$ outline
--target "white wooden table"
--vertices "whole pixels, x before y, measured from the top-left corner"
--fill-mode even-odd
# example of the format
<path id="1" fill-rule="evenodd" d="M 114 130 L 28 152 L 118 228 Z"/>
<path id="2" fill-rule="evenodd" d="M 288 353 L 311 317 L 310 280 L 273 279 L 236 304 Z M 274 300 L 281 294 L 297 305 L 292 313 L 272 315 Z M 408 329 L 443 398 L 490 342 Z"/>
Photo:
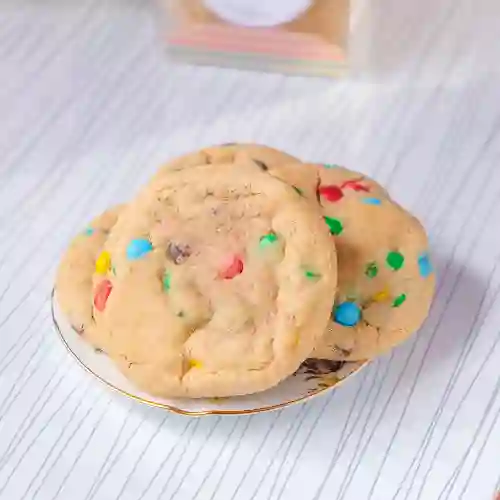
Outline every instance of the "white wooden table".
<path id="1" fill-rule="evenodd" d="M 500 3 L 496 0 L 359 0 L 353 8 L 353 54 L 361 69 L 352 79 L 339 82 L 171 65 L 165 58 L 151 6 L 147 0 L 1 1 L 0 6 L 0 499 L 5 500 L 137 500 L 141 499 L 216 500 L 490 500 L 500 485 L 500 268 L 498 264 L 500 252 Z M 189 419 L 138 405 L 109 392 L 74 364 L 53 332 L 49 311 L 49 298 L 55 265 L 70 237 L 104 207 L 130 196 L 162 160 L 201 146 L 233 141 L 255 141 L 276 146 L 308 159 L 342 164 L 367 172 L 388 185 L 396 198 L 420 216 L 430 231 L 440 281 L 438 295 L 427 324 L 419 335 L 328 397 L 278 412 L 251 417 Z"/>

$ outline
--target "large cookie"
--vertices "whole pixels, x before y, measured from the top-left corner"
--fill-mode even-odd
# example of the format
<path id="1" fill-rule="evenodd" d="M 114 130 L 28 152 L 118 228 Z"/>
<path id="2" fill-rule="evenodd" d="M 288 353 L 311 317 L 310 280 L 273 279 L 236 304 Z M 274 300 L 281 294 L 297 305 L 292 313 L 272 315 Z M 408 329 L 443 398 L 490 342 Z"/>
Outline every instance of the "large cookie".
<path id="1" fill-rule="evenodd" d="M 317 209 L 287 184 L 268 175 L 252 160 L 240 160 L 238 166 L 231 164 L 195 166 L 156 179 L 154 186 L 146 189 L 123 211 L 108 237 L 103 251 L 108 261 L 108 270 L 94 274 L 94 325 L 88 335 L 115 360 L 128 377 L 144 390 L 155 395 L 201 397 L 240 395 L 265 390 L 294 372 L 309 354 L 325 331 L 336 286 L 336 256 L 329 232 Z"/>
<path id="2" fill-rule="evenodd" d="M 59 305 L 74 328 L 82 333 L 93 324 L 92 303 L 89 299 L 92 295 L 92 277 L 96 264 L 96 260 L 101 251 L 110 230 L 116 222 L 118 216 L 123 206 L 118 206 L 105 212 L 93 220 L 85 230 L 74 238 L 64 255 L 58 268 L 56 279 L 56 291 Z"/>
<path id="3" fill-rule="evenodd" d="M 325 359 L 353 361 L 373 358 L 387 351 L 404 340 L 419 328 L 427 316 L 434 292 L 435 280 L 429 255 L 426 233 L 419 221 L 391 199 L 385 189 L 367 176 L 335 165 L 291 164 L 270 168 L 270 173 L 298 186 L 306 197 L 319 203 L 325 220 L 335 241 L 338 257 L 338 289 L 327 332 L 310 356 Z"/>

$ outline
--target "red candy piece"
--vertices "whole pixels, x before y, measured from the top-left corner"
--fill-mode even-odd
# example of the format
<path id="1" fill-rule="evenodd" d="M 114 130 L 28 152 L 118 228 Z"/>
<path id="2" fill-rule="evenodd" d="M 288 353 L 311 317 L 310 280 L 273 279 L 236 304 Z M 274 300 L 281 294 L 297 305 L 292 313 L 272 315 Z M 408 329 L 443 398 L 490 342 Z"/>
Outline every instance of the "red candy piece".
<path id="1" fill-rule="evenodd" d="M 219 273 L 219 277 L 222 279 L 232 279 L 243 272 L 244 265 L 242 259 L 237 256 L 234 256 L 232 261 L 228 267 L 224 270 Z"/>
<path id="2" fill-rule="evenodd" d="M 336 202 L 343 198 L 343 193 L 341 188 L 335 185 L 325 185 L 327 186 L 322 186 L 318 188 L 319 194 L 326 199 L 331 202 Z"/>
<path id="3" fill-rule="evenodd" d="M 344 189 L 350 188 L 357 192 L 361 191 L 366 192 L 370 192 L 370 188 L 369 187 L 362 184 L 359 182 L 364 179 L 363 178 L 359 178 L 359 179 L 348 180 L 341 185 L 341 188 Z"/>
<path id="4" fill-rule="evenodd" d="M 95 290 L 94 299 L 94 305 L 96 309 L 101 312 L 104 311 L 108 298 L 111 292 L 113 287 L 111 281 L 107 280 L 102 280 L 97 286 Z"/>

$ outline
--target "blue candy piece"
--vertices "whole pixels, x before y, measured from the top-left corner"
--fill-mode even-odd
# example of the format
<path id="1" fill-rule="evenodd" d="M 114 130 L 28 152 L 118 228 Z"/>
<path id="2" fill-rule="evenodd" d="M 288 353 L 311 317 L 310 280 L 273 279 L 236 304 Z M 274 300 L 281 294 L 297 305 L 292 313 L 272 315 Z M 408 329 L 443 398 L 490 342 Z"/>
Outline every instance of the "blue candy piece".
<path id="1" fill-rule="evenodd" d="M 89 236 L 93 235 L 94 231 L 94 229 L 90 227 L 89 227 L 84 230 L 84 234 L 87 236 Z"/>
<path id="2" fill-rule="evenodd" d="M 333 312 L 334 320 L 337 323 L 344 326 L 351 327 L 355 326 L 359 322 L 361 318 L 361 310 L 358 305 L 353 302 L 345 302 L 338 305 Z"/>
<path id="3" fill-rule="evenodd" d="M 366 198 L 362 198 L 361 200 L 364 204 L 373 205 L 381 205 L 382 201 L 378 198 L 372 197 L 364 197 Z"/>
<path id="4" fill-rule="evenodd" d="M 428 253 L 424 253 L 419 256 L 418 260 L 418 264 L 420 275 L 424 278 L 426 278 L 433 273 L 433 267 Z"/>
<path id="5" fill-rule="evenodd" d="M 142 258 L 146 254 L 152 251 L 153 247 L 152 243 L 146 239 L 138 238 L 140 239 L 133 239 L 128 245 L 126 251 L 127 258 L 130 260 L 136 260 Z"/>

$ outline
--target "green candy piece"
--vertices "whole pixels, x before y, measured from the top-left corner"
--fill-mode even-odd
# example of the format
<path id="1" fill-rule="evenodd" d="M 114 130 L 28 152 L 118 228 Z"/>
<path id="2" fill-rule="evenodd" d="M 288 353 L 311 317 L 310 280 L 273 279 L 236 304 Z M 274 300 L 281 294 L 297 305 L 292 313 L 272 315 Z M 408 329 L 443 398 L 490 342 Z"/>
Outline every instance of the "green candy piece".
<path id="1" fill-rule="evenodd" d="M 396 308 L 401 306 L 406 300 L 406 294 L 402 294 L 395 298 L 395 299 L 393 302 L 392 307 Z"/>
<path id="2" fill-rule="evenodd" d="M 278 238 L 276 234 L 272 232 L 265 235 L 260 238 L 260 246 L 264 248 L 265 247 L 269 246 L 276 242 Z"/>
<path id="3" fill-rule="evenodd" d="M 323 166 L 327 169 L 338 168 L 341 167 L 337 164 L 323 164 Z"/>
<path id="4" fill-rule="evenodd" d="M 372 263 L 367 264 L 365 271 L 365 275 L 369 278 L 374 278 L 377 276 L 378 272 L 378 267 L 376 263 L 374 262 L 370 262 Z"/>
<path id="5" fill-rule="evenodd" d="M 396 271 L 402 268 L 404 263 L 404 256 L 400 253 L 396 251 L 392 251 L 387 254 L 386 261 L 388 265 L 392 270 Z"/>
<path id="6" fill-rule="evenodd" d="M 303 191 L 297 187 L 296 186 L 292 186 L 293 189 L 301 196 L 303 196 Z"/>
<path id="7" fill-rule="evenodd" d="M 312 271 L 307 270 L 306 272 L 305 270 L 305 275 L 307 279 L 312 280 L 316 280 L 320 278 L 321 276 L 321 275 Z"/>
<path id="8" fill-rule="evenodd" d="M 332 235 L 340 235 L 343 231 L 343 226 L 340 220 L 326 216 L 325 215 L 324 219 L 329 228 Z"/>
<path id="9" fill-rule="evenodd" d="M 166 273 L 163 278 L 163 288 L 165 291 L 169 291 L 171 287 L 171 275 L 170 273 Z"/>

